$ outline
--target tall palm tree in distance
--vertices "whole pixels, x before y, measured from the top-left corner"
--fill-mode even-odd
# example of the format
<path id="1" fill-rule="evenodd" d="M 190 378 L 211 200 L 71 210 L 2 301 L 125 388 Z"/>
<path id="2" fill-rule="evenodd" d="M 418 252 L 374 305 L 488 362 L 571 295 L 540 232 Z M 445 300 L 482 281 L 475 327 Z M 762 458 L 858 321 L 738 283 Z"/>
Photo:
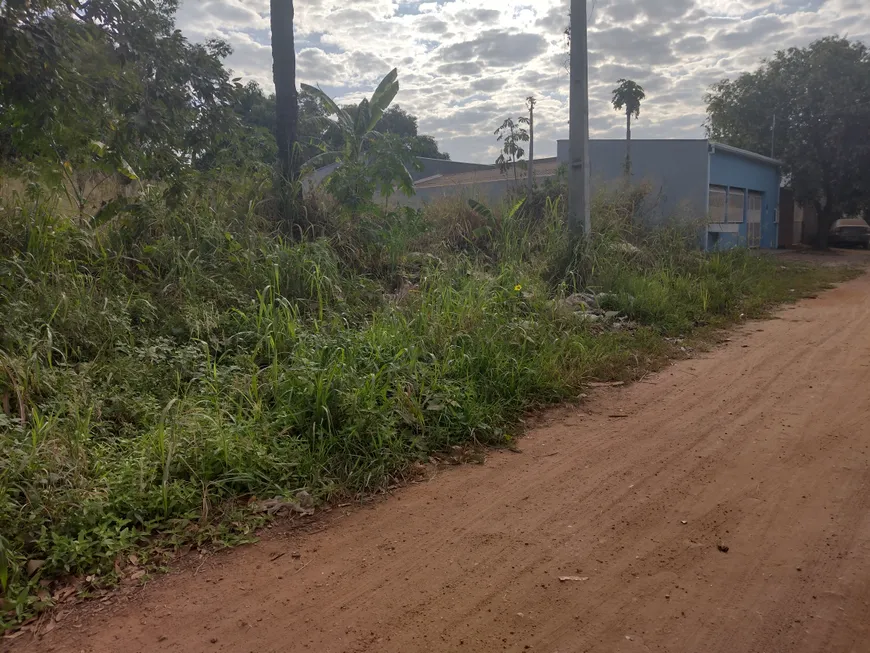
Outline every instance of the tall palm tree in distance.
<path id="1" fill-rule="evenodd" d="M 295 148 L 297 140 L 298 106 L 298 95 L 296 87 L 296 62 L 294 32 L 294 9 L 293 0 L 270 0 L 273 65 L 273 75 L 276 97 L 276 112 L 277 120 L 276 129 L 279 169 L 283 184 L 295 178 L 297 169 L 295 158 Z"/>
<path id="2" fill-rule="evenodd" d="M 627 124 L 625 174 L 627 178 L 631 179 L 631 124 L 632 116 L 639 118 L 641 101 L 645 99 L 645 91 L 641 86 L 632 80 L 621 79 L 617 81 L 618 87 L 613 90 L 613 96 L 612 103 L 614 108 L 620 111 L 625 110 L 627 120 Z"/>

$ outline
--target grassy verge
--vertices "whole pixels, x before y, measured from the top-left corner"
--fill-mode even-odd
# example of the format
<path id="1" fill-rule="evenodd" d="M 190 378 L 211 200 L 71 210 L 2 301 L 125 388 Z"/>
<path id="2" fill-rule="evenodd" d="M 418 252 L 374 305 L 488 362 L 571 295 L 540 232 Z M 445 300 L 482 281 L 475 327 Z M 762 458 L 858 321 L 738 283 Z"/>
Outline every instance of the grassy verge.
<path id="1" fill-rule="evenodd" d="M 256 187 L 205 188 L 170 210 L 161 196 L 146 194 L 122 214 L 101 225 L 64 218 L 50 198 L 33 197 L 3 205 L 0 217 L 0 397 L 0 627 L 9 627 L 50 604 L 53 591 L 75 577 L 88 577 L 85 589 L 117 582 L 129 554 L 157 540 L 162 549 L 246 533 L 260 518 L 246 506 L 252 498 L 291 497 L 303 489 L 320 502 L 376 490 L 431 453 L 459 443 L 505 444 L 524 411 L 576 396 L 588 379 L 635 379 L 671 352 L 666 338 L 763 314 L 768 308 L 848 277 L 849 270 L 790 265 L 739 251 L 702 256 L 692 228 L 671 227 L 647 230 L 636 226 L 631 198 L 600 198 L 595 209 L 597 236 L 594 244 L 566 240 L 560 200 L 548 200 L 537 210 L 504 211 L 485 217 L 460 204 L 441 204 L 422 213 L 402 212 L 332 223 L 329 238 L 296 242 L 284 238 L 259 216 Z M 607 318 L 592 317 L 576 293 L 592 289 Z"/>

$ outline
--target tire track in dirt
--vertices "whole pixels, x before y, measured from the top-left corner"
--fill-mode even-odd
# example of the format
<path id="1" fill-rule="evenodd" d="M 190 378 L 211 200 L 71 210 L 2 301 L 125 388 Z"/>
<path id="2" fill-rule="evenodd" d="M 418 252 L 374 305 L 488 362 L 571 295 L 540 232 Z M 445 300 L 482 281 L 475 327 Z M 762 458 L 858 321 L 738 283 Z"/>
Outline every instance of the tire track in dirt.
<path id="1" fill-rule="evenodd" d="M 331 519 L 323 532 L 278 537 L 211 559 L 197 575 L 190 570 L 159 579 L 132 600 L 98 615 L 83 617 L 79 629 L 64 623 L 40 642 L 18 643 L 24 651 L 346 652 L 363 653 L 454 651 L 634 652 L 789 653 L 870 651 L 870 373 L 870 275 L 780 312 L 779 319 L 742 326 L 725 346 L 699 358 L 676 363 L 649 380 L 624 389 L 600 391 L 579 409 L 562 408 L 520 442 L 523 453 L 494 452 L 485 465 L 439 472 L 431 481 L 401 490 L 391 499 Z M 271 559 L 275 554 L 293 550 L 302 556 Z M 559 582 L 563 574 L 589 580 Z"/>

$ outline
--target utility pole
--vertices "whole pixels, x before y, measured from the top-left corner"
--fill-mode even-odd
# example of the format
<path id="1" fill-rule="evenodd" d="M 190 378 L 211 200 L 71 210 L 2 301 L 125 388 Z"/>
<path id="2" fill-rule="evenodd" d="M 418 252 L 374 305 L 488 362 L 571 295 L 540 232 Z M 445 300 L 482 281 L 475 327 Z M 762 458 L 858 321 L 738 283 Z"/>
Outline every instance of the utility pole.
<path id="1" fill-rule="evenodd" d="M 529 147 L 528 178 L 528 194 L 531 195 L 534 188 L 534 109 L 537 101 L 533 96 L 527 97 L 527 104 L 529 111 L 529 130 L 530 142 Z"/>
<path id="2" fill-rule="evenodd" d="M 571 0 L 570 99 L 570 156 L 568 218 L 569 228 L 574 234 L 582 231 L 588 237 L 591 233 L 591 223 L 589 189 L 590 176 L 589 163 L 588 56 L 587 33 L 587 0 Z"/>

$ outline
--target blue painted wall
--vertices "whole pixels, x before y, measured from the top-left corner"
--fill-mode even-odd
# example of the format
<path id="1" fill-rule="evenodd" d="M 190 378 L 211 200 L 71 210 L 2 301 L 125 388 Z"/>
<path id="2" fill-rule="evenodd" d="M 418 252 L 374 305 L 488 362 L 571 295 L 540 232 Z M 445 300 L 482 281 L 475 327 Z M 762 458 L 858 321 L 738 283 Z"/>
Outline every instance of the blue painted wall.
<path id="1" fill-rule="evenodd" d="M 778 207 L 780 188 L 780 173 L 777 166 L 743 157 L 717 148 L 710 156 L 710 185 L 733 187 L 763 193 L 762 228 L 761 248 L 775 248 L 777 244 L 776 212 Z M 739 244 L 746 244 L 746 218 L 745 213 L 743 221 L 739 226 Z M 733 234 L 722 234 L 718 245 L 720 249 L 733 242 Z M 745 204 L 748 210 L 748 200 Z"/>
<path id="2" fill-rule="evenodd" d="M 632 144 L 632 183 L 637 184 L 646 183 L 651 187 L 651 200 L 655 205 L 651 216 L 653 221 L 662 221 L 673 218 L 703 219 L 707 211 L 708 140 L 702 139 L 633 139 Z M 593 191 L 610 186 L 618 186 L 624 183 L 624 167 L 626 151 L 625 139 L 591 139 L 589 145 L 590 180 Z M 564 139 L 557 142 L 557 158 L 562 163 L 570 163 L 570 143 Z"/>

